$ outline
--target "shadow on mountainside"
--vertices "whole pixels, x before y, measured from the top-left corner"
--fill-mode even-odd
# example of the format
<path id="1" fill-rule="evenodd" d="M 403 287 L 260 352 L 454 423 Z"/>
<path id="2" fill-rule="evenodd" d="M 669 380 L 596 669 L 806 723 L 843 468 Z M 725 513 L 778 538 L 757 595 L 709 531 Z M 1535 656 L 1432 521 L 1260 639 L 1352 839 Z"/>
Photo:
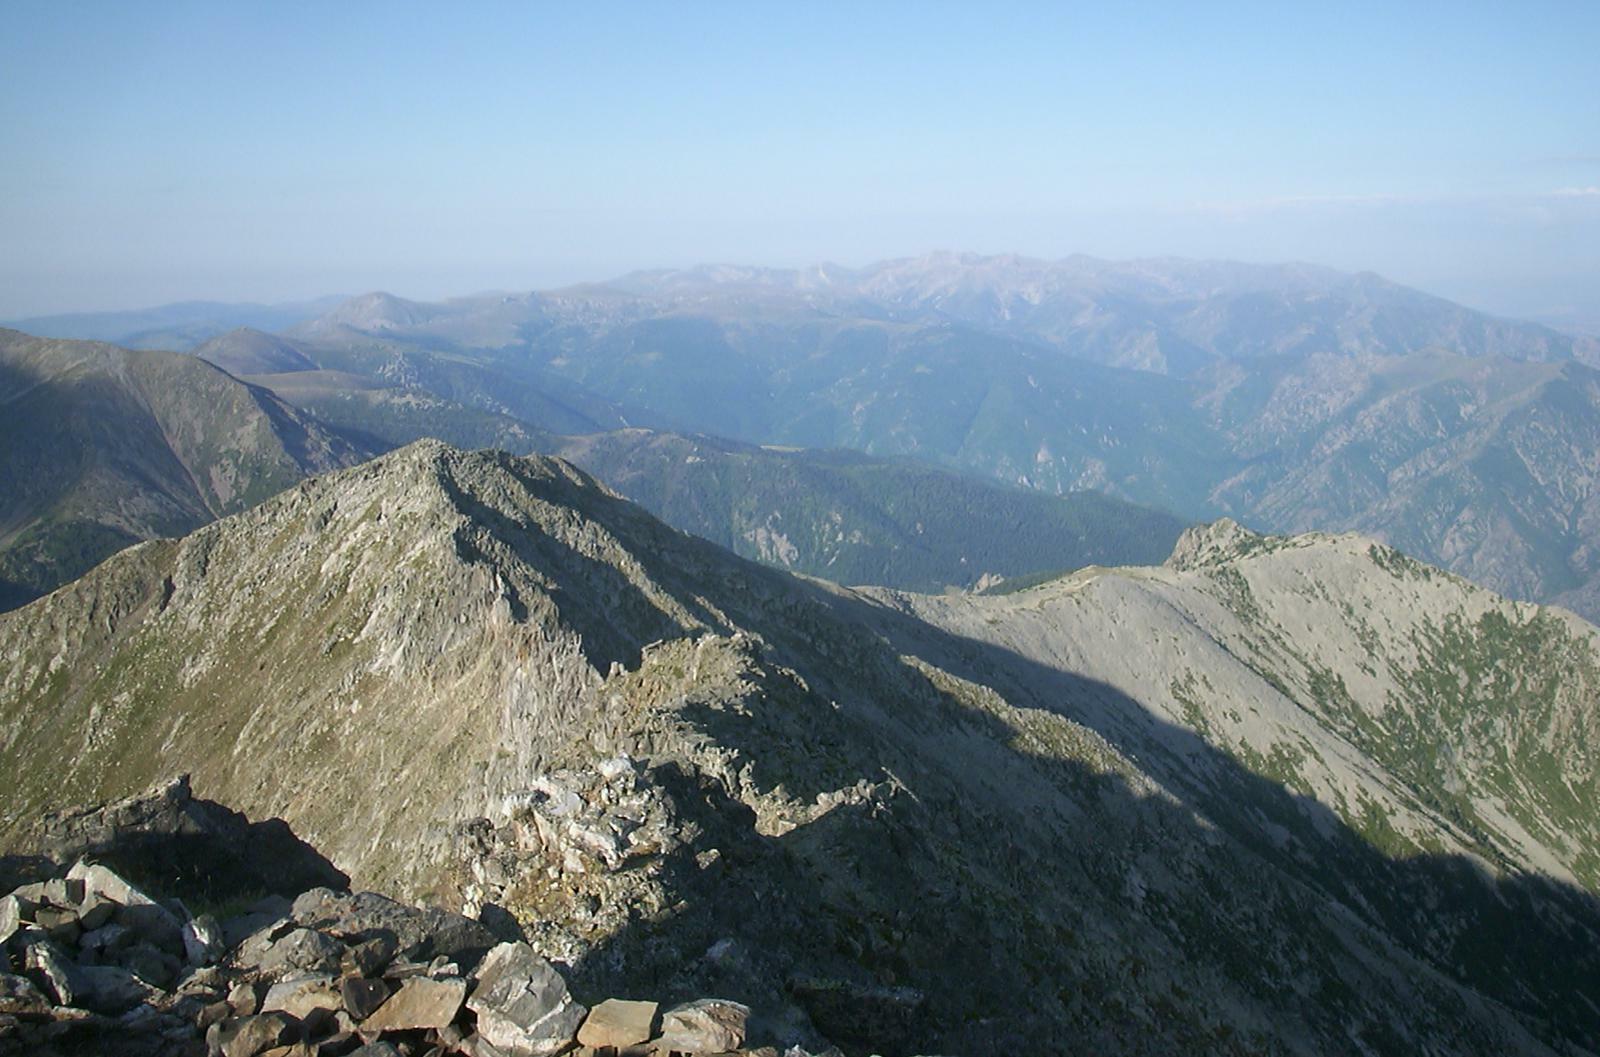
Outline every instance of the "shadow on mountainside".
<path id="1" fill-rule="evenodd" d="M 765 832 L 721 780 L 675 764 L 653 773 L 700 833 L 668 866 L 674 909 L 661 920 L 636 919 L 575 966 L 579 993 L 687 998 L 714 992 L 767 1008 L 788 1000 L 853 1053 L 1004 1053 L 1063 1047 L 1063 1031 L 1087 1052 L 1553 1052 L 1600 1045 L 1600 901 L 1591 893 L 1537 876 L 1493 876 L 1466 856 L 1387 857 L 1318 801 L 1289 792 L 1112 687 L 934 627 L 867 601 L 739 561 L 694 538 L 662 528 L 639 558 L 675 598 L 693 598 L 701 571 L 716 568 L 731 621 L 762 636 L 761 666 L 802 672 L 808 690 L 782 696 L 758 679 L 741 709 L 688 700 L 678 714 L 734 755 L 755 789 L 807 800 L 857 783 L 873 789 L 785 832 Z M 1167 795 L 1108 770 L 1032 747 L 1016 729 L 901 657 L 921 657 L 954 676 L 997 690 L 1010 705 L 1096 723 L 1095 732 L 1165 787 Z M 632 613 L 655 606 L 634 583 L 617 576 L 607 603 Z M 637 544 L 639 521 L 611 522 L 613 499 L 598 496 L 584 512 Z M 610 648 L 598 659 L 635 659 L 642 644 Z M 720 866 L 708 870 L 699 857 L 715 848 Z"/>
<path id="2" fill-rule="evenodd" d="M 47 859 L 64 865 L 85 858 L 104 864 L 148 890 L 187 901 L 196 912 L 203 908 L 246 904 L 269 894 L 292 897 L 312 887 L 348 888 L 349 878 L 314 848 L 296 836 L 286 822 L 277 818 L 251 822 L 245 815 L 216 802 L 193 797 L 186 774 L 133 798 L 46 814 L 39 824 L 35 850 Z"/>
<path id="3" fill-rule="evenodd" d="M 539 586 L 555 605 L 561 619 L 579 633 L 581 649 L 591 666 L 604 676 L 614 662 L 628 669 L 638 668 L 643 644 L 682 635 L 684 628 L 614 565 L 586 554 L 557 537 L 535 519 L 511 516 L 505 510 L 482 501 L 447 474 L 440 479 L 452 501 L 477 531 L 457 532 L 457 543 L 467 559 L 493 567 L 497 564 L 484 550 L 484 546 L 507 546 L 519 562 L 547 573 L 551 582 Z M 626 517 L 628 522 L 619 527 L 602 515 L 594 519 L 628 538 L 638 534 L 648 517 L 630 503 L 609 495 L 584 474 L 593 487 L 584 497 L 598 503 L 610 517 Z M 527 471 L 517 459 L 497 453 L 500 467 L 510 474 L 535 498 L 570 507 L 574 500 L 570 486 L 555 495 L 548 480 Z M 707 610 L 693 594 L 677 594 L 693 618 L 712 628 L 726 628 L 726 623 Z M 527 620 L 527 602 L 513 589 L 507 593 L 514 619 Z"/>
<path id="4" fill-rule="evenodd" d="M 1600 898 L 1587 890 L 1536 874 L 1491 875 L 1479 861 L 1462 855 L 1425 854 L 1401 859 L 1385 854 L 1320 801 L 1258 775 L 1193 732 L 1167 721 L 1133 698 L 1104 683 L 1044 666 L 1005 648 L 959 636 L 854 597 L 829 598 L 837 611 L 882 635 L 896 653 L 929 656 L 955 675 L 993 687 L 1013 704 L 1052 711 L 1089 726 L 1190 807 L 1224 829 L 1231 839 L 1299 884 L 1330 899 L 1359 920 L 1388 934 L 1409 954 L 1444 976 L 1520 1013 L 1532 1032 L 1547 1041 L 1561 1040 L 1593 1049 L 1600 1043 L 1600 1010 L 1593 999 L 1600 982 Z"/>
<path id="5" fill-rule="evenodd" d="M 662 525 L 622 499 L 513 465 L 521 485 L 556 509 L 526 512 L 445 478 L 474 527 L 453 540 L 492 574 L 523 575 L 520 606 L 555 606 L 603 676 L 614 662 L 643 670 L 653 641 L 746 631 L 717 645 L 733 674 L 697 698 L 693 675 L 667 687 L 666 722 L 690 728 L 642 732 L 654 780 L 673 804 L 681 843 L 663 854 L 664 912 L 634 916 L 572 967 L 579 999 L 735 997 L 771 1014 L 755 1039 L 806 1038 L 809 1023 L 856 1054 L 1179 1053 L 1556 1053 L 1600 1045 L 1600 903 L 1591 893 L 1533 876 L 1491 876 L 1466 856 L 1388 857 L 1315 800 L 1293 794 L 1108 685 L 939 629 L 862 598 L 772 571 Z M 94 635 L 114 635 L 162 595 L 163 566 L 149 553 L 111 579 L 68 591 L 104 592 Z M 1123 770 L 1108 746 L 1133 759 L 1161 788 Z M 793 817 L 758 817 L 757 806 L 795 805 Z M 189 852 L 199 845 L 157 837 L 156 849 Z"/>

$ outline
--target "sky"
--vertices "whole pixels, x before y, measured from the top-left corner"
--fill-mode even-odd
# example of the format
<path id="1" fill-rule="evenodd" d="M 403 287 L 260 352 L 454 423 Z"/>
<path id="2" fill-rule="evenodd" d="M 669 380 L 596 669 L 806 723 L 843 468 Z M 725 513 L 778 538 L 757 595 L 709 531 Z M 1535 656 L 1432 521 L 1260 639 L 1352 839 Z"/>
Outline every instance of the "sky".
<path id="1" fill-rule="evenodd" d="M 201 299 L 275 302 L 380 289 L 415 298 L 556 286 L 646 268 L 717 262 L 790 266 L 828 260 L 852 266 L 934 250 L 1309 261 L 1388 276 L 1487 310 L 1600 328 L 1600 3 L 1408 4 L 777 4 L 40 3 L 0 0 L 0 319 Z"/>

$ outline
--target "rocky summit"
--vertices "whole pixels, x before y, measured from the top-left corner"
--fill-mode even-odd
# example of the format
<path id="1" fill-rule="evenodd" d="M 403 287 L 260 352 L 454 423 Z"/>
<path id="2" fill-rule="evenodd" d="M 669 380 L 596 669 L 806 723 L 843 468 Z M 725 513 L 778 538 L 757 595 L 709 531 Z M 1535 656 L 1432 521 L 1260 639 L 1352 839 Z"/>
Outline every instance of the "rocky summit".
<path id="1" fill-rule="evenodd" d="M 166 850 L 228 825 L 240 837 L 235 877 L 275 863 L 297 893 L 249 938 L 220 902 L 191 930 L 201 958 L 250 958 L 280 991 L 266 1011 L 265 990 L 216 1011 L 214 1053 L 314 1046 L 317 1009 L 370 1053 L 456 1047 L 472 1037 L 507 1054 L 653 1045 L 656 1053 L 770 1046 L 850 1054 L 1593 1053 L 1600 1047 L 1594 700 L 1600 687 L 1600 631 L 1562 611 L 1508 601 L 1359 536 L 1260 537 L 1226 522 L 1190 531 L 1160 569 L 1091 569 L 1008 594 L 937 597 L 843 589 L 755 565 L 667 527 L 566 463 L 425 443 L 294 486 L 274 499 L 177 539 L 138 544 L 81 579 L 0 619 L 0 841 L 44 874 L 18 883 L 71 882 L 76 860 L 110 862 L 116 829 L 100 811 L 60 811 L 64 804 L 108 803 L 185 772 L 164 808 L 121 808 Z M 37 1021 L 61 1022 L 59 995 L 38 955 L 12 962 L 5 999 Z M 87 889 L 33 899 L 22 946 L 83 924 Z M 169 964 L 137 978 L 180 995 L 187 971 Z M 236 988 L 210 976 L 209 1009 Z M 210 900 L 224 896 L 212 877 L 189 878 Z"/>
<path id="2" fill-rule="evenodd" d="M 248 884 L 283 880 L 270 863 L 259 874 L 235 877 L 225 900 L 204 911 L 175 898 L 157 899 L 96 859 L 79 859 L 70 866 L 43 857 L 6 863 L 9 870 L 39 877 L 0 897 L 0 1054 L 231 1057 L 534 1057 L 577 1050 L 582 1056 L 722 1053 L 777 1057 L 775 1048 L 744 1049 L 749 1008 L 733 1001 L 703 998 L 660 1011 L 656 1002 L 610 999 L 591 1010 L 573 1000 L 561 972 L 522 941 L 517 925 L 501 918 L 501 933 L 458 914 L 404 904 L 371 892 L 324 887 L 244 901 Z M 104 855 L 147 854 L 153 842 L 226 838 L 239 818 L 220 805 L 193 799 L 182 777 L 142 796 L 75 811 L 74 820 L 92 819 Z M 196 878 L 146 860 L 144 877 L 184 889 Z M 175 830 L 164 823 L 181 814 L 192 824 Z M 786 1057 L 810 1057 L 801 1047 L 789 1047 Z"/>

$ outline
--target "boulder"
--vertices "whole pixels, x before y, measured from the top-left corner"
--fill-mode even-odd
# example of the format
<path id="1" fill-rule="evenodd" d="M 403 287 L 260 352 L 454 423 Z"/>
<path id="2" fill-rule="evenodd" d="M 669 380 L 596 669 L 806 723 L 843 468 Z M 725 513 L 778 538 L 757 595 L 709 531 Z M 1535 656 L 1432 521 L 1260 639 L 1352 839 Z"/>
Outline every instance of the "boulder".
<path id="1" fill-rule="evenodd" d="M 215 917 L 209 914 L 203 914 L 183 924 L 182 935 L 186 963 L 191 966 L 214 964 L 221 956 L 225 949 L 222 929 Z"/>
<path id="2" fill-rule="evenodd" d="M 29 979 L 8 973 L 0 973 L 0 1014 L 22 1018 L 40 1018 L 48 1016 L 50 1009 L 50 1002 Z"/>
<path id="3" fill-rule="evenodd" d="M 135 944 L 136 938 L 131 931 L 120 925 L 112 923 L 97 929 L 83 933 L 79 938 L 78 945 L 81 953 L 86 959 L 103 961 L 114 956 L 119 952 Z"/>
<path id="4" fill-rule="evenodd" d="M 350 943 L 341 960 L 341 970 L 347 975 L 368 977 L 378 975 L 389 966 L 397 952 L 398 940 L 394 933 L 388 930 L 381 930 Z"/>
<path id="5" fill-rule="evenodd" d="M 149 901 L 119 905 L 115 910 L 112 920 L 130 931 L 139 939 L 177 957 L 184 954 L 183 925 L 179 919 L 163 906 Z"/>
<path id="6" fill-rule="evenodd" d="M 87 993 L 88 985 L 79 972 L 79 967 L 62 953 L 53 943 L 43 939 L 28 943 L 23 955 L 23 967 L 43 986 L 56 1006 L 78 1006 L 80 998 Z"/>
<path id="7" fill-rule="evenodd" d="M 190 969 L 178 981 L 176 987 L 178 993 L 200 995 L 208 999 L 220 997 L 227 989 L 229 982 L 229 975 L 216 966 L 202 966 Z"/>
<path id="8" fill-rule="evenodd" d="M 291 1045 L 297 1041 L 301 1029 L 298 1021 L 282 1012 L 273 1012 L 227 1020 L 214 1024 L 207 1030 L 206 1041 L 210 1053 L 218 1057 L 254 1057 L 271 1048 Z"/>
<path id="9" fill-rule="evenodd" d="M 663 1015 L 660 1036 L 656 1044 L 658 1051 L 674 1050 L 689 1053 L 722 1053 L 739 1049 L 743 1045 L 750 1009 L 742 1004 L 723 999 L 701 999 L 674 1007 Z"/>
<path id="10" fill-rule="evenodd" d="M 548 961 L 538 955 L 525 943 L 505 943 L 491 949 L 476 971 L 477 987 L 467 1005 L 477 1016 L 478 1034 L 491 1045 L 522 1057 L 541 1057 L 559 1052 L 570 1044 L 587 1011 L 572 1000 L 564 979 Z"/>
<path id="11" fill-rule="evenodd" d="M 268 941 L 263 949 L 259 944 L 248 944 L 241 948 L 240 961 L 269 976 L 284 976 L 296 973 L 332 973 L 339 969 L 345 949 L 343 944 L 322 932 L 307 928 L 294 928 L 283 936 Z"/>
<path id="12" fill-rule="evenodd" d="M 226 1001 L 236 1016 L 249 1016 L 258 1013 L 261 1007 L 262 995 L 259 984 L 249 981 L 238 982 L 229 990 Z"/>
<path id="13" fill-rule="evenodd" d="M 219 1023 L 236 1015 L 235 1010 L 228 1001 L 218 1001 L 204 1006 L 196 1017 L 195 1024 L 200 1031 L 206 1031 L 214 1024 Z"/>
<path id="14" fill-rule="evenodd" d="M 61 908 L 76 908 L 83 903 L 86 893 L 86 885 L 82 879 L 69 877 L 51 878 L 44 882 L 43 892 L 44 900 L 54 907 Z"/>
<path id="15" fill-rule="evenodd" d="M 153 986 L 163 989 L 169 989 L 176 980 L 182 968 L 180 961 L 171 955 L 149 944 L 138 943 L 116 952 L 111 960 L 112 964 L 122 967 Z"/>
<path id="16" fill-rule="evenodd" d="M 80 966 L 76 970 L 82 990 L 78 1004 L 92 1011 L 109 1014 L 122 1013 L 148 1001 L 156 995 L 156 990 L 127 969 L 116 966 Z"/>
<path id="17" fill-rule="evenodd" d="M 497 938 L 485 925 L 470 918 L 437 908 L 413 908 L 373 892 L 348 893 L 319 887 L 299 895 L 290 911 L 297 924 L 322 931 L 352 943 L 386 935 L 394 937 L 394 952 L 408 959 L 422 960 L 441 955 L 453 958 L 479 955 L 495 945 Z"/>
<path id="18" fill-rule="evenodd" d="M 74 910 L 48 906 L 43 906 L 34 911 L 34 924 L 45 931 L 52 939 L 64 944 L 74 944 L 83 930 L 79 923 L 77 914 Z"/>
<path id="19" fill-rule="evenodd" d="M 658 1006 L 656 1002 L 609 999 L 592 1008 L 577 1033 L 577 1040 L 581 1045 L 594 1048 L 609 1047 L 620 1048 L 644 1042 L 652 1038 Z"/>
<path id="20" fill-rule="evenodd" d="M 451 1023 L 459 1012 L 466 998 L 467 982 L 461 978 L 436 980 L 424 977 L 415 977 L 408 980 L 360 1024 L 365 1033 L 392 1031 L 441 1028 Z"/>
<path id="21" fill-rule="evenodd" d="M 19 885 L 12 890 L 10 894 L 27 905 L 30 916 L 33 909 L 46 903 L 44 896 L 47 879 Z"/>
<path id="22" fill-rule="evenodd" d="M 359 1021 L 365 1020 L 387 1000 L 390 993 L 388 987 L 383 981 L 350 976 L 341 981 L 340 986 L 341 999 L 345 1009 L 354 1020 Z"/>
<path id="23" fill-rule="evenodd" d="M 270 987 L 261 1003 L 261 1012 L 282 1011 L 302 1021 L 315 1019 L 319 1010 L 326 1019 L 343 1006 L 335 977 L 327 974 L 315 974 L 283 980 Z"/>
<path id="24" fill-rule="evenodd" d="M 105 866 L 80 859 L 68 872 L 67 879 L 81 884 L 85 900 L 90 893 L 124 907 L 142 905 L 157 906 L 156 902 L 136 887 Z"/>
<path id="25" fill-rule="evenodd" d="M 425 954 L 454 960 L 475 962 L 481 956 L 500 942 L 494 932 L 483 923 L 463 915 L 438 908 L 427 908 L 423 911 L 425 930 L 428 936 L 428 945 Z"/>
<path id="26" fill-rule="evenodd" d="M 20 898 L 13 894 L 0 897 L 0 946 L 4 946 L 21 928 L 25 917 L 31 915 L 32 907 L 26 906 Z"/>
<path id="27" fill-rule="evenodd" d="M 78 904 L 77 911 L 81 927 L 86 930 L 98 929 L 110 922 L 118 906 L 115 902 L 96 892 L 86 892 L 82 901 Z"/>
<path id="28" fill-rule="evenodd" d="M 318 887 L 303 893 L 293 901 L 291 916 L 297 924 L 349 940 L 388 932 L 396 938 L 398 952 L 408 957 L 418 957 L 425 949 L 427 937 L 420 912 L 385 896 L 370 892 L 351 893 Z"/>

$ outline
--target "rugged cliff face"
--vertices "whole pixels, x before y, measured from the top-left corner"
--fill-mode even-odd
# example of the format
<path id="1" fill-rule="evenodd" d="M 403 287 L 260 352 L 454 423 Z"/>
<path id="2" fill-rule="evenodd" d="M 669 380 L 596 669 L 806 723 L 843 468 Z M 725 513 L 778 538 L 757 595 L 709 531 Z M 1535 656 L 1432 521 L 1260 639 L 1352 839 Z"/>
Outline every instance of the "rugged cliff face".
<path id="1" fill-rule="evenodd" d="M 537 948 L 571 968 L 576 988 L 634 986 L 667 1000 L 721 993 L 880 1052 L 996 1053 L 1072 1044 L 1108 1053 L 1544 1052 L 1595 1047 L 1600 1021 L 1580 992 L 1600 971 L 1594 852 L 1596 631 L 1561 612 L 1514 605 L 1357 538 L 1265 539 L 1224 524 L 1186 537 L 1165 569 L 1086 572 L 1010 596 L 948 599 L 838 589 L 761 568 L 662 525 L 565 463 L 420 445 L 311 482 L 178 541 L 141 544 L 52 596 L 0 619 L 0 763 L 10 775 L 0 826 L 20 846 L 40 808 L 131 793 L 180 768 L 199 792 L 258 816 L 281 816 L 360 885 L 519 917 Z"/>

